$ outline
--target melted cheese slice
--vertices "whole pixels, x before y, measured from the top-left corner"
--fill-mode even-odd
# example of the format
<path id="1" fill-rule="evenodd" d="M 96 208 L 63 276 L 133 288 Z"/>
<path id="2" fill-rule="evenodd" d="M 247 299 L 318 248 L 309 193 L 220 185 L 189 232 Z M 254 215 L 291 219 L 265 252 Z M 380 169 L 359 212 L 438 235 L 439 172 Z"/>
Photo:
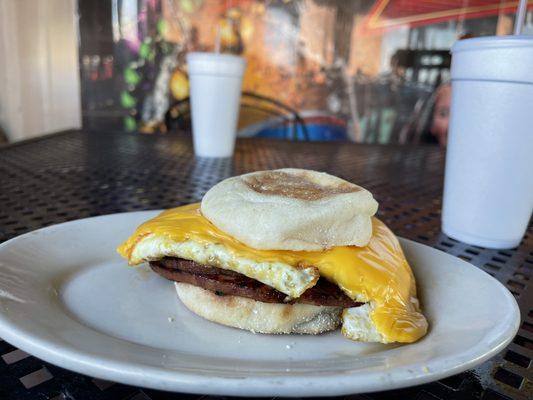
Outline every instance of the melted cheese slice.
<path id="1" fill-rule="evenodd" d="M 383 342 L 414 342 L 427 332 L 427 321 L 420 312 L 416 292 L 415 279 L 395 235 L 378 218 L 373 218 L 373 235 L 367 247 L 342 246 L 316 252 L 298 251 L 257 250 L 247 246 L 218 229 L 200 213 L 199 203 L 168 210 L 141 225 L 132 236 L 116 250 L 132 264 L 169 256 L 180 256 L 189 255 L 189 259 L 207 264 L 235 270 L 276 288 L 292 297 L 297 297 L 318 280 L 310 271 L 318 270 L 319 275 L 338 285 L 348 296 L 357 301 L 368 303 L 368 317 Z M 207 259 L 197 259 L 202 257 L 195 245 L 207 250 L 216 246 L 225 253 L 224 257 L 210 255 Z M 287 269 L 268 268 L 258 276 L 257 265 L 262 266 L 287 266 L 296 272 L 308 272 L 296 278 L 287 273 Z M 345 331 L 347 324 L 353 317 L 353 313 L 345 312 L 343 331 L 347 336 L 354 336 Z M 233 265 L 235 260 L 253 260 L 242 268 Z M 283 282 L 292 279 L 291 283 L 296 289 L 291 292 L 291 287 L 283 287 Z M 155 239 L 158 245 L 152 244 Z"/>

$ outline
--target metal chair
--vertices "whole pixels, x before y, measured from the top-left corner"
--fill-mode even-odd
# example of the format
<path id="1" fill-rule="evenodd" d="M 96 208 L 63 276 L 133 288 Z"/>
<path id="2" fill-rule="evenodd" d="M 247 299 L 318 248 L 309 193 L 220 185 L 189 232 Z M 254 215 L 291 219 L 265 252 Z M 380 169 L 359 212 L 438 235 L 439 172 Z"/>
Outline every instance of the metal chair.
<path id="1" fill-rule="evenodd" d="M 282 127 L 284 131 L 284 139 L 297 140 L 302 139 L 308 141 L 309 137 L 308 131 L 305 123 L 297 111 L 289 106 L 271 98 L 251 92 L 243 91 L 241 99 L 241 107 L 239 123 L 239 129 L 247 131 L 247 136 L 254 136 L 258 129 L 262 129 L 276 127 Z M 165 115 L 165 124 L 167 131 L 182 131 L 191 132 L 190 101 L 189 97 L 184 99 L 176 102 L 168 109 Z"/>

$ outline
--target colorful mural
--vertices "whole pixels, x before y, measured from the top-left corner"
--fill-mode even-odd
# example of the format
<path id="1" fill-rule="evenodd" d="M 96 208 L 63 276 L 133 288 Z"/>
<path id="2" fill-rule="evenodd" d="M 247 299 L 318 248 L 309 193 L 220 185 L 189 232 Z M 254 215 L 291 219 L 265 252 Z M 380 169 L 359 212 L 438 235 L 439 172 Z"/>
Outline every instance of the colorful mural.
<path id="1" fill-rule="evenodd" d="M 479 0 L 468 2 L 417 1 L 272 0 L 107 0 L 96 3 L 90 0 L 79 0 L 81 45 L 80 50 L 82 81 L 84 124 L 91 129 L 108 128 L 145 133 L 157 133 L 187 131 L 190 123 L 188 116 L 188 85 L 185 55 L 188 51 L 217 51 L 242 55 L 248 64 L 243 85 L 244 93 L 239 125 L 239 135 L 315 140 L 347 140 L 383 143 L 437 142 L 444 145 L 447 126 L 446 103 L 450 61 L 449 48 L 459 37 L 510 33 L 512 28 L 513 2 Z"/>

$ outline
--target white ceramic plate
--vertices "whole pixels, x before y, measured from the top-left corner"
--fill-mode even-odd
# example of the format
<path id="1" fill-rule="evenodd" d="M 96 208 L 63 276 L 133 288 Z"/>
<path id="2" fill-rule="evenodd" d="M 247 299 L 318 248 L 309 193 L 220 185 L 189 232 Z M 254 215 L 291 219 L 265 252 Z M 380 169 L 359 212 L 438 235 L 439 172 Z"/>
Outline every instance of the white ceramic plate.
<path id="1" fill-rule="evenodd" d="M 143 221 L 155 215 L 153 211 L 104 216 L 69 222 L 28 233 L 0 245 L 0 337 L 27 352 L 59 366 L 92 376 L 133 385 L 173 391 L 227 395 L 258 396 L 310 396 L 335 395 L 391 389 L 432 381 L 472 368 L 502 350 L 516 334 L 519 322 L 519 311 L 514 298 L 499 282 L 477 268 L 459 259 L 407 239 L 401 242 L 417 278 L 423 310 L 430 323 L 430 333 L 417 343 L 404 346 L 358 343 L 347 340 L 338 332 L 317 336 L 280 336 L 255 334 L 211 323 L 189 312 L 177 299 L 171 283 L 153 273 L 146 267 L 131 268 L 116 254 L 115 247 Z"/>

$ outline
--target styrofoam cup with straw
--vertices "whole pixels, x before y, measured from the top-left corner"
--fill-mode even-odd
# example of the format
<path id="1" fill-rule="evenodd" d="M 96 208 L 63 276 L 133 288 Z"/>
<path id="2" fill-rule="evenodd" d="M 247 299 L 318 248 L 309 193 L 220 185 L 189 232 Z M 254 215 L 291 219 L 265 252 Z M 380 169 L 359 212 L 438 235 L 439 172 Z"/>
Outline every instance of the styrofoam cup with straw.
<path id="1" fill-rule="evenodd" d="M 242 83 L 246 63 L 244 58 L 238 56 L 219 53 L 220 45 L 220 33 L 217 33 L 216 53 L 200 52 L 187 54 L 187 60 L 190 85 L 190 94 L 194 151 L 197 156 L 204 157 L 229 157 L 233 155 L 239 113 Z"/>
<path id="2" fill-rule="evenodd" d="M 533 208 L 533 67 L 533 36 L 513 36 L 487 37 L 461 40 L 452 47 L 452 95 L 443 202 L 442 229 L 448 236 L 470 244 L 491 248 L 513 248 L 519 245 L 527 227 Z M 517 17 L 517 25 L 523 23 Z"/>

